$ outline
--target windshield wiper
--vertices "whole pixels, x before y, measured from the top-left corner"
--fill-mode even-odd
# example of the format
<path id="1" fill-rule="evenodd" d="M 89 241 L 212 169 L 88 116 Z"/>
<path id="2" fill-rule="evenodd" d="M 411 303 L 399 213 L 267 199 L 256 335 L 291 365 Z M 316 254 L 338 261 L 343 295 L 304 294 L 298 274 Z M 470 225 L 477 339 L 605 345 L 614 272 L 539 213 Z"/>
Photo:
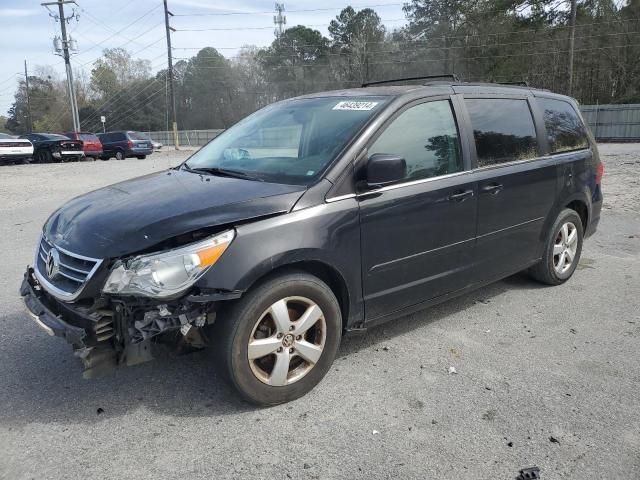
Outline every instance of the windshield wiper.
<path id="1" fill-rule="evenodd" d="M 245 172 L 236 170 L 216 167 L 198 167 L 194 168 L 190 167 L 185 164 L 184 167 L 188 171 L 196 173 L 203 173 L 212 175 L 229 176 L 227 177 L 239 178 L 248 180 L 264 182 L 264 180 L 256 176 L 251 175 Z"/>

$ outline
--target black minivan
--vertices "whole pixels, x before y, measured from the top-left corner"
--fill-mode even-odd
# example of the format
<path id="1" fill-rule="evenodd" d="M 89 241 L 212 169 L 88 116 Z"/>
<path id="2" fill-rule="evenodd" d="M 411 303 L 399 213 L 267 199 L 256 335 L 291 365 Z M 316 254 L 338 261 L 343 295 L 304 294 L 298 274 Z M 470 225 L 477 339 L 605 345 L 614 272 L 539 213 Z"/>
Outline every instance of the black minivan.
<path id="1" fill-rule="evenodd" d="M 363 329 L 443 301 L 525 269 L 536 279 L 550 285 L 562 284 L 576 271 L 584 238 L 596 231 L 602 204 L 601 182 L 603 170 L 595 143 L 573 99 L 533 88 L 454 82 L 431 82 L 417 86 L 378 86 L 308 95 L 267 106 L 228 129 L 177 167 L 123 182 L 77 197 L 55 211 L 45 223 L 32 266 L 27 269 L 20 293 L 36 322 L 51 335 L 64 337 L 83 361 L 87 378 L 120 365 L 130 365 L 151 359 L 150 342 L 161 341 L 195 349 L 211 344 L 223 373 L 247 400 L 267 406 L 296 399 L 315 387 L 331 366 L 344 332 Z"/>

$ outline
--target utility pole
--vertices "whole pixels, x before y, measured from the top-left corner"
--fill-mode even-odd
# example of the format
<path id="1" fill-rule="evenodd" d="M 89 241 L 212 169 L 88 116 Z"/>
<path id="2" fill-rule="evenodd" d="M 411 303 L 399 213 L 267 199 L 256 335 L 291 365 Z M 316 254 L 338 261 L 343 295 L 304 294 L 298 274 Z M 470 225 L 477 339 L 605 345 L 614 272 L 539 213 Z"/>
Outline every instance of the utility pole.
<path id="1" fill-rule="evenodd" d="M 169 16 L 174 16 L 168 9 L 167 0 L 163 0 L 165 16 L 166 37 L 167 43 L 168 65 L 169 90 L 170 98 L 169 106 L 170 110 L 170 116 L 172 120 L 173 126 L 172 125 L 173 133 L 174 147 L 177 151 L 179 149 L 178 138 L 178 132 L 176 112 L 176 108 L 173 79 L 174 81 L 172 57 L 171 32 L 176 30 L 169 26 Z"/>
<path id="2" fill-rule="evenodd" d="M 276 25 L 274 32 L 276 39 L 279 41 L 283 33 L 283 28 L 286 23 L 286 16 L 282 14 L 285 10 L 285 6 L 284 3 L 275 3 L 275 8 L 277 15 L 274 15 L 274 25 Z"/>
<path id="3" fill-rule="evenodd" d="M 27 62 L 25 58 L 24 65 L 24 70 L 26 90 L 27 112 L 27 129 L 28 133 L 31 133 L 33 128 L 32 121 L 31 109 L 30 104 L 30 97 L 29 84 L 27 66 Z"/>
<path id="4" fill-rule="evenodd" d="M 67 38 L 66 23 L 77 16 L 74 11 L 69 17 L 65 17 L 64 10 L 64 4 L 76 4 L 75 0 L 58 0 L 55 2 L 42 3 L 41 5 L 49 10 L 49 15 L 61 24 L 61 48 L 58 44 L 59 39 L 54 39 L 54 45 L 58 55 L 61 51 L 65 63 L 67 79 L 67 85 L 70 102 L 74 133 L 80 131 L 80 124 L 77 105 L 73 83 L 73 75 L 70 63 L 70 46 L 71 40 Z M 48 6 L 53 6 L 58 5 L 58 15 L 50 11 Z"/>
<path id="5" fill-rule="evenodd" d="M 568 95 L 572 95 L 573 84 L 574 62 L 575 29 L 577 9 L 577 0 L 571 0 L 570 27 L 569 54 L 569 70 L 568 91 Z"/>

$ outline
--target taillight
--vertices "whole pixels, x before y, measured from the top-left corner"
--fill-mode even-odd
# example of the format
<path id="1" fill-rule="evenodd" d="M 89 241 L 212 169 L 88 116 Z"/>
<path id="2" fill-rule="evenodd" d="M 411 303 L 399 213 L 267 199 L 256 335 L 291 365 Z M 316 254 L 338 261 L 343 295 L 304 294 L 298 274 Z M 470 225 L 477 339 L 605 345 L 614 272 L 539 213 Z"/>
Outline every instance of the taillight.
<path id="1" fill-rule="evenodd" d="M 602 161 L 599 160 L 598 163 L 597 167 L 596 180 L 596 184 L 600 186 L 603 177 L 604 171 L 604 167 Z"/>
<path id="2" fill-rule="evenodd" d="M 130 140 L 128 140 L 128 148 L 132 148 L 134 147 L 134 143 Z"/>

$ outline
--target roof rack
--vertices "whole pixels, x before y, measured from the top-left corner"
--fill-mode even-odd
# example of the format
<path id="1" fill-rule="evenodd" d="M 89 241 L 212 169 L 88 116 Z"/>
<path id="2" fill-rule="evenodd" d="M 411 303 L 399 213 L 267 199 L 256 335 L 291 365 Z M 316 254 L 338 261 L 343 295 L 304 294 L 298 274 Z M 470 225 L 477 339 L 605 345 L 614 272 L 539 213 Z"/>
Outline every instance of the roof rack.
<path id="1" fill-rule="evenodd" d="M 395 83 L 403 81 L 426 80 L 438 79 L 442 79 L 447 78 L 455 82 L 460 82 L 459 77 L 455 74 L 447 74 L 443 75 L 432 75 L 412 77 L 399 78 L 395 79 L 376 81 L 362 83 L 362 88 L 374 85 L 378 85 L 391 83 Z"/>
<path id="2" fill-rule="evenodd" d="M 518 86 L 529 87 L 529 85 L 527 81 L 516 81 L 512 82 L 499 82 L 500 85 L 514 86 Z"/>

